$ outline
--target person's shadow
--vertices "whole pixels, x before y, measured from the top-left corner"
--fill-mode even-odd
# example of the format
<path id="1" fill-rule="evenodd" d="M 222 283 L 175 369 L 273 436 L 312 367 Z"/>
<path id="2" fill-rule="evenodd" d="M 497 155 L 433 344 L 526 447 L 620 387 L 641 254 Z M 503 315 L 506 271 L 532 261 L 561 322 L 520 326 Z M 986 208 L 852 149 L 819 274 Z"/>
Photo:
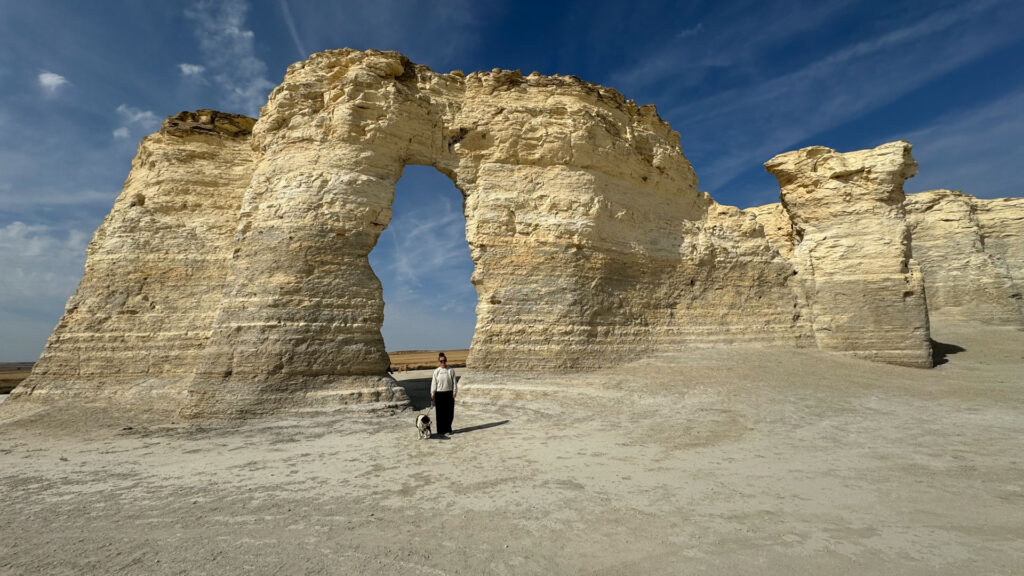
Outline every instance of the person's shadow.
<path id="1" fill-rule="evenodd" d="M 966 351 L 966 349 L 960 346 L 954 344 L 942 343 L 931 339 L 933 366 L 938 366 L 948 362 L 947 356 Z"/>
<path id="2" fill-rule="evenodd" d="M 491 428 L 499 426 L 506 424 L 511 420 L 505 420 L 494 422 L 472 426 L 457 429 L 453 429 L 452 434 L 462 434 L 475 431 Z"/>
<path id="3" fill-rule="evenodd" d="M 431 407 L 430 396 L 430 388 L 431 378 L 416 378 L 418 379 L 397 380 L 397 384 L 404 389 L 410 401 L 412 408 L 416 411 L 421 411 Z M 491 428 L 507 424 L 510 420 L 503 420 L 495 422 L 453 429 L 452 434 L 462 434 Z M 438 439 L 444 439 L 434 434 L 433 438 Z"/>

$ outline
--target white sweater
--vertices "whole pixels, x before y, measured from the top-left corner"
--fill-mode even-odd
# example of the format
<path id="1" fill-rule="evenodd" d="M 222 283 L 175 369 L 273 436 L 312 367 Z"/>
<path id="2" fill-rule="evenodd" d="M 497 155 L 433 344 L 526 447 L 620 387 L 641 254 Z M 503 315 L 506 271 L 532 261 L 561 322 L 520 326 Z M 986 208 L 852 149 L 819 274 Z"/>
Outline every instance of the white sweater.
<path id="1" fill-rule="evenodd" d="M 445 392 L 452 391 L 453 395 L 457 394 L 457 385 L 455 372 L 454 368 L 437 367 L 433 373 L 430 390 L 431 397 L 437 392 Z"/>

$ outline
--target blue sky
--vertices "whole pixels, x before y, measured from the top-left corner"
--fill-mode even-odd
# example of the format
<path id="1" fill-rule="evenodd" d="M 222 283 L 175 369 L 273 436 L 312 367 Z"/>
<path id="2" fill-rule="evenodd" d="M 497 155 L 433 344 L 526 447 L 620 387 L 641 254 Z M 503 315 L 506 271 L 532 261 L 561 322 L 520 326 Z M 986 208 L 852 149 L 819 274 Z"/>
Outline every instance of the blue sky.
<path id="1" fill-rule="evenodd" d="M 1024 131 L 1024 3 L 1010 0 L 945 1 L 798 1 L 616 2 L 340 1 L 336 0 L 94 1 L 0 0 L 0 362 L 35 359 L 81 277 L 86 245 L 120 190 L 140 138 L 158 128 L 163 118 L 186 109 L 211 108 L 254 115 L 289 64 L 319 50 L 344 47 L 394 49 L 438 71 L 502 68 L 573 75 L 616 88 L 640 104 L 653 103 L 678 132 L 703 188 L 721 202 L 744 207 L 778 201 L 778 188 L 761 164 L 777 153 L 813 144 L 851 151 L 902 138 L 911 141 L 922 172 L 907 184 L 907 192 L 953 187 L 981 197 L 1018 196 Z M 466 347 L 472 334 L 474 294 L 468 280 L 472 269 L 462 230 L 459 194 L 447 179 L 428 168 L 410 167 L 397 188 L 394 220 L 370 258 L 385 287 L 386 314 L 384 334 L 389 349 Z"/>

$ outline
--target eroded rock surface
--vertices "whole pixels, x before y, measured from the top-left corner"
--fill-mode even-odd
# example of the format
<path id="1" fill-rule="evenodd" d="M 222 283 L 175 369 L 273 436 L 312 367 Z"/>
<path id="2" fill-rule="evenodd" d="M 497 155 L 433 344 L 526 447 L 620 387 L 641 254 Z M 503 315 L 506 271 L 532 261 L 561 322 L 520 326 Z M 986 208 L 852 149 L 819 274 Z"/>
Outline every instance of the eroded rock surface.
<path id="1" fill-rule="evenodd" d="M 88 247 L 84 276 L 28 380 L 13 392 L 11 400 L 30 395 L 36 400 L 65 397 L 104 402 L 132 402 L 157 409 L 182 405 L 187 384 L 206 345 L 226 282 L 242 196 L 252 176 L 254 156 L 251 147 L 251 131 L 256 120 L 247 117 L 204 110 L 168 118 L 160 131 L 147 137 L 140 145 L 122 192 Z"/>
<path id="2" fill-rule="evenodd" d="M 90 247 L 85 277 L 32 376 L 13 404 L 60 395 L 133 400 L 162 394 L 166 406 L 192 417 L 249 415 L 283 409 L 318 410 L 355 402 L 403 403 L 405 394 L 385 375 L 382 290 L 366 258 L 390 219 L 395 184 L 407 164 L 431 165 L 451 178 L 462 195 L 478 300 L 477 326 L 468 363 L 475 373 L 600 368 L 656 352 L 717 343 L 746 342 L 813 346 L 911 366 L 930 366 L 928 319 L 921 276 L 911 253 L 901 183 L 916 170 L 906 142 L 843 155 L 819 146 L 775 157 L 768 165 L 782 185 L 782 204 L 743 211 L 718 204 L 697 189 L 697 179 L 673 132 L 651 106 L 637 106 L 613 90 L 570 78 L 496 70 L 465 75 L 436 73 L 394 52 L 339 50 L 317 54 L 291 67 L 257 121 L 210 112 L 182 113 L 143 142 L 124 191 Z M 977 213 L 979 237 L 1011 261 L 1021 237 L 1014 229 L 1015 206 L 995 205 Z"/>
<path id="3" fill-rule="evenodd" d="M 1004 201 L 975 199 L 958 191 L 934 190 L 906 196 L 905 206 L 912 233 L 914 258 L 920 262 L 926 285 L 929 309 L 932 313 L 993 323 L 1020 324 L 1020 291 L 1015 285 L 1005 258 L 1019 255 L 1024 249 L 1020 231 L 1024 221 L 1024 209 L 1007 221 L 1005 207 L 1011 205 Z M 978 217 L 979 209 L 985 214 L 986 224 L 984 233 Z"/>
<path id="4" fill-rule="evenodd" d="M 893 142 L 874 149 L 843 154 L 824 147 L 810 147 L 777 156 L 764 165 L 779 180 L 782 204 L 792 221 L 794 242 L 792 262 L 803 281 L 812 317 L 814 336 L 820 348 L 902 365 L 928 367 L 932 362 L 928 318 L 923 281 L 918 263 L 911 256 L 911 238 L 904 211 L 903 181 L 917 173 L 917 167 L 907 142 Z"/>

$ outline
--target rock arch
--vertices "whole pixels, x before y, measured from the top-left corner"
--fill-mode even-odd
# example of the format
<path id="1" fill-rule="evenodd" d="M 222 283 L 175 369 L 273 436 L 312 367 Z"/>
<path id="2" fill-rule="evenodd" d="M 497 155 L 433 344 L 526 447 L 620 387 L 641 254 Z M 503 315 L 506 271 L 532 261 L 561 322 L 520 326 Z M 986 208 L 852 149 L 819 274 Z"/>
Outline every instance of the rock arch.
<path id="1" fill-rule="evenodd" d="M 395 184 L 407 164 L 431 165 L 448 176 L 462 193 L 478 300 L 477 323 L 469 360 L 474 371 L 590 369 L 660 351 L 724 342 L 760 342 L 824 348 L 900 364 L 931 365 L 923 288 L 906 249 L 883 254 L 846 282 L 860 282 L 855 299 L 815 298 L 814 272 L 789 261 L 794 250 L 766 237 L 757 213 L 720 205 L 697 189 L 697 179 L 679 144 L 679 137 L 650 106 L 637 106 L 617 92 L 570 77 L 502 71 L 438 74 L 394 52 L 340 50 L 321 53 L 290 67 L 283 83 L 272 92 L 258 121 L 209 111 L 179 114 L 142 143 L 123 193 L 90 246 L 85 276 L 32 375 L 9 403 L 89 394 L 102 401 L 179 410 L 190 416 L 234 416 L 286 409 L 313 409 L 355 402 L 403 402 L 402 392 L 383 373 L 387 360 L 380 332 L 383 315 L 381 287 L 366 258 L 390 218 Z M 810 230 L 817 213 L 790 183 L 860 205 L 856 212 L 885 221 L 871 241 L 900 244 L 907 232 L 901 208 L 902 180 L 910 174 L 909 145 L 901 144 L 856 157 L 818 148 L 772 165 L 797 212 L 780 207 L 790 229 Z M 882 339 L 859 309 L 895 315 Z M 850 211 L 821 212 L 831 227 Z M 841 264 L 824 258 L 814 269 L 833 270 Z M 855 187 L 881 191 L 850 198 Z M 880 261 L 886 278 L 869 277 Z"/>

